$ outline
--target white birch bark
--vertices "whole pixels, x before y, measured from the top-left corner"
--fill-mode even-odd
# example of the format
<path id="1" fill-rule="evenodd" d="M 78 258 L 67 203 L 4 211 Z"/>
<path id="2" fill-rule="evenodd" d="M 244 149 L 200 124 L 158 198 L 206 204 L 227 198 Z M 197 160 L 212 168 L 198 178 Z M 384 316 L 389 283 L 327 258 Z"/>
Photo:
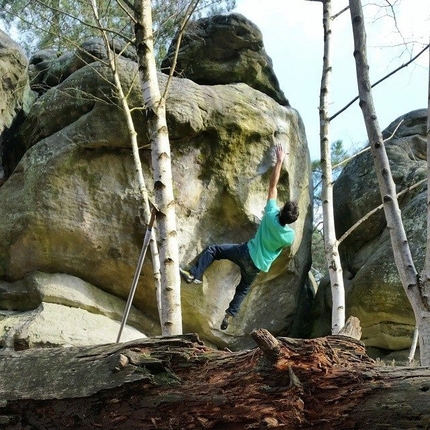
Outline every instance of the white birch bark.
<path id="1" fill-rule="evenodd" d="M 338 242 L 336 238 L 334 219 L 333 194 L 333 184 L 329 133 L 330 129 L 330 123 L 328 111 L 330 86 L 332 69 L 331 62 L 331 0 L 326 0 L 323 5 L 324 47 L 323 69 L 322 76 L 320 94 L 320 107 L 319 111 L 320 119 L 320 148 L 321 154 L 322 188 L 323 228 L 325 256 L 330 276 L 332 299 L 332 334 L 338 334 L 345 324 L 345 296 L 343 278 L 343 273 L 338 248 Z"/>
<path id="2" fill-rule="evenodd" d="M 429 57 L 429 71 L 428 94 L 427 130 L 427 208 L 427 228 L 426 255 L 424 267 L 421 275 L 423 286 L 422 294 L 424 302 L 426 306 L 427 314 L 430 312 L 429 300 L 430 294 L 430 191 L 429 193 L 430 187 L 430 54 Z M 420 342 L 420 351 L 424 349 L 425 353 L 420 353 L 422 365 L 430 366 L 430 317 L 427 315 L 427 320 L 422 322 L 418 329 Z"/>
<path id="3" fill-rule="evenodd" d="M 426 252 L 426 256 L 424 270 L 425 275 L 424 279 L 426 283 L 430 282 L 430 195 L 429 191 L 427 193 L 427 238 L 426 245 L 427 243 Z M 429 57 L 429 71 L 428 94 L 428 100 L 427 123 L 427 169 L 428 173 L 427 180 L 427 189 L 430 190 L 430 54 Z"/>
<path id="4" fill-rule="evenodd" d="M 130 140 L 135 168 L 135 171 L 139 186 L 139 190 L 142 197 L 142 202 L 144 221 L 147 226 L 151 216 L 151 211 L 147 189 L 143 175 L 137 139 L 137 133 L 133 121 L 130 108 L 123 90 L 117 69 L 116 57 L 110 46 L 108 37 L 100 19 L 96 0 L 90 0 L 95 20 L 100 29 L 101 34 L 103 39 L 108 57 L 109 65 L 112 71 L 116 90 L 123 109 L 130 137 Z M 161 324 L 161 302 L 160 265 L 159 253 L 155 235 L 155 229 L 152 229 L 151 236 L 151 240 L 149 245 L 151 252 L 155 284 L 156 286 L 156 297 L 158 310 Z"/>
<path id="5" fill-rule="evenodd" d="M 354 40 L 354 53 L 360 102 L 369 141 L 373 157 L 387 224 L 391 240 L 395 262 L 406 294 L 411 304 L 420 336 L 420 351 L 421 365 L 430 365 L 430 317 L 428 295 L 424 293 L 422 283 L 415 267 L 404 228 L 396 194 L 396 190 L 375 109 L 372 96 L 367 59 L 366 36 L 361 0 L 349 0 L 350 10 Z"/>
<path id="6" fill-rule="evenodd" d="M 175 204 L 173 189 L 169 138 L 166 120 L 165 99 L 161 97 L 158 83 L 155 59 L 153 51 L 152 16 L 151 0 L 135 0 L 134 5 L 136 17 L 135 31 L 136 39 L 136 46 L 139 62 L 139 70 L 149 137 L 151 146 L 155 201 L 159 211 L 157 220 L 161 271 L 162 335 L 174 335 L 182 333 L 182 321 L 180 295 L 179 259 L 176 225 Z"/>

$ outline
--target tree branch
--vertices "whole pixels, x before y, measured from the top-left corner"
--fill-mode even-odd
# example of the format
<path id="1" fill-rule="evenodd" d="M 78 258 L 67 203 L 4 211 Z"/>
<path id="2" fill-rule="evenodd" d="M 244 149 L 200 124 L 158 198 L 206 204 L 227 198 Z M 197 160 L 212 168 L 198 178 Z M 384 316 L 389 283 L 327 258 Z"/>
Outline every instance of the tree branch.
<path id="1" fill-rule="evenodd" d="M 174 56 L 172 60 L 172 64 L 171 64 L 168 78 L 162 95 L 161 99 L 165 99 L 168 89 L 170 83 L 175 69 L 179 52 L 180 45 L 185 28 L 197 6 L 198 6 L 200 0 L 196 0 L 194 5 L 192 0 L 189 5 L 186 12 L 180 28 L 176 44 Z"/>
<path id="2" fill-rule="evenodd" d="M 35 3 L 36 2 L 42 6 L 55 12 L 61 13 L 62 14 L 82 24 L 83 25 L 96 30 L 100 30 L 111 34 L 114 34 L 125 40 L 132 45 L 133 41 L 133 40 L 128 38 L 123 34 L 110 29 L 102 28 L 87 22 L 73 15 L 49 5 L 40 0 L 35 0 Z"/>
<path id="3" fill-rule="evenodd" d="M 341 10 L 336 14 L 332 15 L 331 19 L 333 20 L 337 18 L 339 16 L 345 12 L 349 9 L 349 6 L 346 6 L 345 8 Z"/>
<path id="4" fill-rule="evenodd" d="M 405 67 L 406 67 L 414 61 L 421 55 L 429 48 L 430 44 L 428 44 L 414 57 L 407 62 L 403 64 L 385 76 L 373 84 L 372 83 L 371 88 L 375 87 L 377 85 L 382 82 L 386 79 L 391 76 L 398 71 Z M 334 114 L 329 118 L 329 121 L 332 121 L 334 119 L 348 108 L 356 101 L 360 98 L 357 96 L 352 100 L 340 110 Z M 311 1 L 313 0 L 309 0 L 307 1 Z"/>
<path id="5" fill-rule="evenodd" d="M 132 13 L 124 6 L 120 0 L 116 0 L 116 2 L 120 8 L 124 11 L 134 24 L 135 22 L 136 24 L 136 20 L 133 13 Z M 130 10 L 134 12 L 134 9 L 132 3 L 127 0 L 123 0 L 124 2 Z"/>

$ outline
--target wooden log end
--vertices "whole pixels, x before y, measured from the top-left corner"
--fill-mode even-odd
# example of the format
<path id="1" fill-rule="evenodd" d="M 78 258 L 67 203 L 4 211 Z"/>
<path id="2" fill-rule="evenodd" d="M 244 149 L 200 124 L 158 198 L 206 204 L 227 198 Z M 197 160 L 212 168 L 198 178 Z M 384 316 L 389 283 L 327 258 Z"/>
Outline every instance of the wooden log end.
<path id="1" fill-rule="evenodd" d="M 267 358 L 272 359 L 276 359 L 280 356 L 281 349 L 279 341 L 265 329 L 257 329 L 250 333 L 259 348 L 260 348 Z"/>

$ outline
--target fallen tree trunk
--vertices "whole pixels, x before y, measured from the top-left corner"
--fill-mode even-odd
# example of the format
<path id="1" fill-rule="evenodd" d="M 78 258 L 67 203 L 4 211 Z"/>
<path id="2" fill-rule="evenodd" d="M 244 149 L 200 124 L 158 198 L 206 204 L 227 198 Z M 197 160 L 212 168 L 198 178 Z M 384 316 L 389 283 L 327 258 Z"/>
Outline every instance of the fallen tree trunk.
<path id="1" fill-rule="evenodd" d="M 0 428 L 8 430 L 26 429 L 224 429 L 284 428 L 289 429 L 395 429 L 430 428 L 430 370 L 426 368 L 403 368 L 379 367 L 366 355 L 363 343 L 344 336 L 333 336 L 309 340 L 273 337 L 266 330 L 256 330 L 252 335 L 258 347 L 252 350 L 237 352 L 211 350 L 204 346 L 195 335 L 159 338 L 93 347 L 58 348 L 7 353 L 0 355 Z"/>

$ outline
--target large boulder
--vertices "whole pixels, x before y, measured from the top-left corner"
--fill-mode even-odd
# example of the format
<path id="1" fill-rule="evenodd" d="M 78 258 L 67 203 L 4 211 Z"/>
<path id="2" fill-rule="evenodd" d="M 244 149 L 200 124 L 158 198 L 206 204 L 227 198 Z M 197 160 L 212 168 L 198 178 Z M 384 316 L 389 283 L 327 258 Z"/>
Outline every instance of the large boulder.
<path id="1" fill-rule="evenodd" d="M 35 52 L 31 57 L 29 61 L 29 76 L 32 89 L 40 94 L 61 83 L 73 73 L 84 66 L 98 60 L 104 60 L 108 58 L 104 40 L 100 36 L 85 40 L 75 51 L 66 51 L 59 56 L 55 50 L 51 49 L 45 49 Z M 134 47 L 127 45 L 119 40 L 115 39 L 110 39 L 110 47 L 116 54 L 120 55 L 124 58 L 128 58 L 137 61 L 136 53 Z"/>
<path id="2" fill-rule="evenodd" d="M 199 19 L 190 23 L 182 34 L 182 38 L 175 65 L 175 75 L 187 78 L 197 83 L 205 85 L 228 84 L 242 82 L 268 95 L 284 106 L 289 106 L 289 102 L 280 88 L 278 80 L 274 72 L 271 58 L 267 54 L 264 48 L 262 34 L 257 26 L 240 14 L 231 14 Z M 172 42 L 167 55 L 161 66 L 163 72 L 169 73 L 174 60 L 178 37 L 177 35 Z"/>
<path id="3" fill-rule="evenodd" d="M 275 332 L 296 330 L 303 325 L 298 304 L 305 296 L 310 259 L 312 214 L 311 205 L 310 164 L 303 124 L 296 110 L 281 105 L 270 97 L 244 83 L 210 86 L 199 85 L 189 80 L 174 78 L 170 84 L 167 102 L 167 116 L 171 146 L 180 257 L 186 265 L 207 245 L 214 242 L 238 242 L 248 240 L 257 228 L 267 197 L 268 182 L 274 160 L 273 145 L 280 142 L 287 146 L 290 154 L 282 174 L 279 189 L 279 200 L 294 199 L 299 203 L 301 216 L 294 226 L 297 238 L 292 248 L 284 252 L 268 274 L 259 276 L 239 315 L 227 332 L 220 331 L 219 326 L 238 279 L 238 268 L 227 262 L 216 263 L 208 270 L 201 286 L 182 285 L 182 303 L 184 330 L 197 332 L 206 342 L 239 349 L 252 343 L 248 335 L 254 327 L 265 327 Z M 78 69 L 62 82 L 41 94 L 15 138 L 16 146 L 25 150 L 13 173 L 1 189 L 0 226 L 0 277 L 12 286 L 34 273 L 67 274 L 123 300 L 127 299 L 145 230 L 141 214 L 141 202 L 124 114 L 112 92 L 111 71 L 99 61 Z M 148 255 L 145 261 L 133 305 L 142 316 L 137 325 L 135 317 L 129 324 L 148 336 L 160 333 L 151 260 Z M 136 62 L 124 58 L 118 60 L 119 73 L 131 107 L 143 106 Z M 144 119 L 140 110 L 133 113 L 138 134 L 145 179 L 150 196 L 152 192 L 150 156 Z M 56 305 L 65 306 L 55 299 L 33 303 L 33 308 L 55 316 Z M 4 314 L 14 311 L 13 318 L 18 321 L 20 309 L 10 303 L 4 306 Z M 74 318 L 70 316 L 51 329 L 59 331 Z M 163 88 L 168 77 L 160 73 L 159 84 Z M 20 343 L 20 330 L 15 330 L 14 343 Z M 108 317 L 118 322 L 119 314 L 112 312 Z M 91 312 L 88 305 L 71 306 Z M 85 329 L 75 322 L 74 333 Z M 24 334 L 27 344 L 31 336 Z"/>
<path id="4" fill-rule="evenodd" d="M 35 271 L 28 274 L 21 280 L 12 283 L 0 281 L 0 333 L 4 333 L 1 339 L 1 347 L 10 348 L 17 350 L 41 346 L 79 345 L 111 343 L 116 341 L 120 330 L 120 323 L 124 309 L 124 302 L 119 298 L 107 293 L 96 287 L 76 277 L 65 274 L 49 274 Z M 128 323 L 121 332 L 121 340 L 125 341 L 145 337 L 144 333 L 133 327 L 145 330 L 148 324 L 141 313 L 132 307 L 129 315 Z"/>
<path id="5" fill-rule="evenodd" d="M 411 344 L 415 323 L 414 315 L 401 283 L 394 260 L 390 238 L 383 211 L 381 208 L 359 224 L 357 228 L 345 239 L 340 248 L 342 263 L 345 275 L 346 303 L 347 316 L 354 315 L 360 319 L 362 327 L 362 340 L 369 346 L 387 350 L 399 350 L 408 348 Z M 418 270 L 423 267 L 425 255 L 426 220 L 427 208 L 427 175 L 426 132 L 427 110 L 423 109 L 410 112 L 397 119 L 384 130 L 383 134 L 397 193 L 402 192 L 398 199 L 403 221 L 411 252 Z M 352 226 L 381 204 L 381 198 L 371 154 L 368 151 L 352 159 L 343 170 L 334 187 L 335 222 L 339 239 Z M 313 335 L 317 336 L 330 333 L 330 320 L 331 295 L 328 282 L 319 289 L 314 310 L 316 321 L 313 325 Z"/>
<path id="6" fill-rule="evenodd" d="M 0 126 L 0 134 L 7 128 L 9 128 L 19 112 L 23 109 L 26 93 L 29 89 L 29 80 L 27 70 L 28 64 L 28 60 L 24 52 L 19 45 L 9 38 L 7 34 L 0 30 Z"/>
<path id="7" fill-rule="evenodd" d="M 2 158 L 4 143 L 8 139 L 9 129 L 17 122 L 22 121 L 33 100 L 32 93 L 30 89 L 28 71 L 28 60 L 24 52 L 19 45 L 12 40 L 7 34 L 0 30 L 0 185 L 3 183 L 4 177 L 8 175 L 7 167 L 5 167 Z"/>

